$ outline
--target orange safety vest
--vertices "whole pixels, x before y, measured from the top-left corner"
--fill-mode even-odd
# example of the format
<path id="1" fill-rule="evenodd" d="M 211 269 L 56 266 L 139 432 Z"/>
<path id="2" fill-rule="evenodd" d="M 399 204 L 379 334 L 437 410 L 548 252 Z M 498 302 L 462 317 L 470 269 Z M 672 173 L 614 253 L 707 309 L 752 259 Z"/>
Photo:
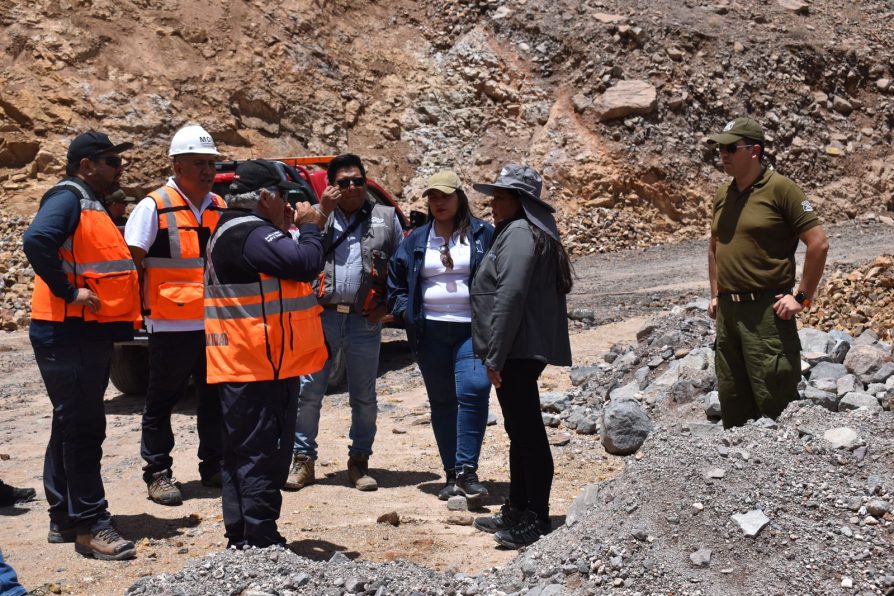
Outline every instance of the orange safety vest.
<path id="1" fill-rule="evenodd" d="M 107 322 L 132 322 L 140 319 L 139 289 L 138 275 L 129 250 L 121 234 L 111 219 L 102 203 L 91 195 L 80 185 L 72 181 L 64 180 L 55 186 L 69 188 L 80 196 L 80 212 L 78 224 L 73 234 L 63 243 L 58 252 L 65 273 L 70 283 L 77 288 L 90 288 L 97 296 L 101 306 L 95 314 L 87 307 L 70 304 L 54 294 L 41 277 L 35 276 L 31 308 L 31 318 L 35 320 L 62 322 L 67 318 L 81 318 L 86 321 Z"/>
<path id="2" fill-rule="evenodd" d="M 264 221 L 253 215 L 245 215 L 225 222 L 216 229 L 209 243 L 204 293 L 207 375 L 207 383 L 265 381 L 285 379 L 316 372 L 322 369 L 328 357 L 320 316 L 323 307 L 318 305 L 310 283 L 278 278 L 260 272 L 256 282 L 231 284 L 221 283 L 214 271 L 212 256 L 215 245 L 226 232 L 242 224 Z"/>
<path id="3" fill-rule="evenodd" d="M 153 245 L 142 262 L 144 270 L 143 289 L 143 306 L 148 309 L 146 314 L 156 320 L 199 320 L 203 318 L 203 279 L 204 261 L 199 232 L 199 228 L 208 228 L 208 235 L 216 227 L 225 204 L 221 196 L 211 193 L 212 203 L 202 212 L 200 224 L 184 197 L 175 188 L 164 186 L 148 194 L 156 203 L 159 236 L 166 234 L 168 246 L 164 252 L 165 256 L 153 256 Z M 164 238 L 158 237 L 157 242 Z"/>

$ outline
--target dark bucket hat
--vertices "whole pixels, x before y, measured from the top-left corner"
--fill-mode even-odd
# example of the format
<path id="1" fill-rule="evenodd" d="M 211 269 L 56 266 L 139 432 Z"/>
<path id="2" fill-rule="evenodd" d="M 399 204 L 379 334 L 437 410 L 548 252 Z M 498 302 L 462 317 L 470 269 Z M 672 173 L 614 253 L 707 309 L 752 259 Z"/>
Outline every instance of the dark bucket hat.
<path id="1" fill-rule="evenodd" d="M 514 164 L 507 164 L 501 170 L 494 183 L 477 183 L 472 185 L 475 190 L 489 196 L 493 196 L 495 189 L 503 189 L 514 191 L 521 200 L 527 219 L 555 239 L 559 241 L 559 233 L 554 216 L 555 208 L 541 198 L 543 182 L 539 173 L 529 166 Z"/>

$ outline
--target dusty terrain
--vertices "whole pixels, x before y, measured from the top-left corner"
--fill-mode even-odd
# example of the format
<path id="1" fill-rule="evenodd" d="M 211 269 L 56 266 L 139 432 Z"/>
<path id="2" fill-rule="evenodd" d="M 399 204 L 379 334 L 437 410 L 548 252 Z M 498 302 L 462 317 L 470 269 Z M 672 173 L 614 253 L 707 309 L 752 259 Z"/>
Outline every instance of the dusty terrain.
<path id="1" fill-rule="evenodd" d="M 404 559 L 437 569 L 474 573 L 509 562 L 515 553 L 494 548 L 492 538 L 456 522 L 468 514 L 453 514 L 433 495 L 441 486 L 437 453 L 429 425 L 424 391 L 399 332 L 389 332 L 380 369 L 379 388 L 381 411 L 373 467 L 382 488 L 367 495 L 346 487 L 344 465 L 349 411 L 345 394 L 328 395 L 322 422 L 318 484 L 296 493 L 285 493 L 281 527 L 296 553 L 318 560 L 328 560 L 335 551 L 370 561 Z M 47 545 L 44 538 L 48 523 L 43 499 L 29 505 L 0 511 L 3 517 L 0 545 L 28 587 L 54 583 L 67 593 L 121 593 L 139 577 L 179 570 L 188 559 L 221 549 L 225 545 L 217 492 L 200 487 L 196 466 L 192 399 L 180 405 L 174 416 L 177 439 L 174 468 L 187 500 L 182 507 L 168 508 L 147 501 L 141 478 L 139 444 L 141 398 L 118 394 L 111 386 L 106 395 L 108 426 L 103 467 L 109 504 L 125 535 L 139 541 L 139 555 L 136 561 L 112 565 L 82 558 L 68 545 Z M 572 312 L 591 311 L 597 316 L 574 322 L 573 346 L 575 365 L 592 364 L 616 342 L 632 343 L 642 322 L 675 304 L 705 294 L 703 242 L 692 242 L 579 259 L 576 264 L 579 281 L 568 302 Z M 43 452 L 49 432 L 49 413 L 43 387 L 24 331 L 3 335 L 0 345 L 0 453 L 10 454 L 10 460 L 0 462 L 0 477 L 13 485 L 40 488 Z M 605 454 L 593 435 L 578 435 L 563 429 L 547 429 L 557 444 L 553 448 L 557 471 L 553 494 L 553 513 L 558 524 L 583 486 L 614 476 L 623 467 L 622 459 Z M 829 228 L 833 241 L 829 265 L 864 262 L 890 246 L 890 227 L 848 225 Z M 507 439 L 500 424 L 489 427 L 482 455 L 481 474 L 495 491 L 485 505 L 492 508 L 507 491 Z M 541 384 L 544 392 L 569 389 L 568 368 L 548 368 Z M 398 527 L 375 523 L 378 516 L 395 510 L 401 519 Z M 490 409 L 500 418 L 495 398 Z"/>

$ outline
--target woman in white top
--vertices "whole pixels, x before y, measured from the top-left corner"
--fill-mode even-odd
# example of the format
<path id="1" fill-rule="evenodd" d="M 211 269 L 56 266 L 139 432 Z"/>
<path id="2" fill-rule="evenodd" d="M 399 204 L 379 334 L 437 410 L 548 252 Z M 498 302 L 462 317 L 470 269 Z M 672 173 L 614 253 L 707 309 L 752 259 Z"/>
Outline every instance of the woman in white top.
<path id="1" fill-rule="evenodd" d="M 441 171 L 431 177 L 423 194 L 428 200 L 428 223 L 414 230 L 403 242 L 391 260 L 389 271 L 389 311 L 406 326 L 409 342 L 422 373 L 431 407 L 431 421 L 446 477 L 446 485 L 437 495 L 444 501 L 456 493 L 472 497 L 487 495 L 487 490 L 479 481 L 477 474 L 479 456 L 487 421 L 490 386 L 485 366 L 473 355 L 471 333 L 471 310 L 469 292 L 472 278 L 489 246 L 493 233 L 491 225 L 471 215 L 468 198 L 463 191 L 458 177 L 453 171 Z"/>

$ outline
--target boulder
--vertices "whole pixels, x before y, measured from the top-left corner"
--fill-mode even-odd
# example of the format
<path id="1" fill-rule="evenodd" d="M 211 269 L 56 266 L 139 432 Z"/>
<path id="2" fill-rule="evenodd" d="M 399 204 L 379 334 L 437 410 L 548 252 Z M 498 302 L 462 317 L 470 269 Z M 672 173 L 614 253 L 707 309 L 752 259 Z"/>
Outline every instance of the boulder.
<path id="1" fill-rule="evenodd" d="M 861 444 L 862 440 L 854 429 L 847 427 L 839 427 L 826 430 L 823 436 L 825 440 L 831 444 L 834 449 L 843 449 L 852 450 Z"/>
<path id="2" fill-rule="evenodd" d="M 616 401 L 620 401 L 633 399 L 636 400 L 640 393 L 640 386 L 638 381 L 633 381 L 623 386 L 612 390 L 609 394 L 610 399 Z"/>
<path id="3" fill-rule="evenodd" d="M 637 80 L 620 81 L 613 87 L 609 88 L 593 106 L 598 111 L 600 121 L 606 121 L 623 118 L 633 115 L 647 115 L 652 113 L 657 105 L 657 90 L 653 85 L 645 81 Z"/>
<path id="4" fill-rule="evenodd" d="M 811 381 L 819 379 L 837 379 L 847 374 L 848 370 L 845 365 L 832 362 L 821 362 L 810 370 L 810 379 Z"/>
<path id="5" fill-rule="evenodd" d="M 628 455 L 634 453 L 641 447 L 651 430 L 651 424 L 648 416 L 642 405 L 635 401 L 629 400 L 616 401 L 612 400 L 604 409 L 602 415 L 602 443 L 607 452 L 616 455 Z"/>
<path id="6" fill-rule="evenodd" d="M 855 392 L 862 392 L 864 389 L 863 383 L 857 379 L 856 375 L 848 374 L 836 380 L 836 391 L 839 396 L 843 396 L 848 393 Z"/>
<path id="7" fill-rule="evenodd" d="M 706 416 L 710 419 L 717 419 L 721 417 L 721 406 L 718 391 L 711 391 L 704 396 L 704 408 Z"/>
<path id="8" fill-rule="evenodd" d="M 826 332 L 816 329 L 805 327 L 798 332 L 802 348 L 802 353 L 818 352 L 828 354 L 834 346 L 835 342 Z"/>
<path id="9" fill-rule="evenodd" d="M 885 362 L 870 378 L 870 383 L 885 383 L 890 378 L 894 377 L 894 363 L 890 362 Z"/>
<path id="10" fill-rule="evenodd" d="M 585 487 L 581 494 L 576 497 L 568 509 L 565 518 L 565 525 L 570 527 L 580 520 L 585 516 L 586 511 L 598 503 L 599 490 L 600 484 L 594 483 Z"/>
<path id="11" fill-rule="evenodd" d="M 843 411 L 854 410 L 860 408 L 864 408 L 873 412 L 881 411 L 882 409 L 876 397 L 867 393 L 857 392 L 851 392 L 842 397 L 838 405 L 839 411 Z"/>
<path id="12" fill-rule="evenodd" d="M 873 377 L 882 367 L 885 363 L 886 353 L 880 349 L 872 345 L 860 344 L 851 348 L 846 357 L 843 364 L 849 372 L 857 376 L 863 383 L 867 383 L 871 382 Z"/>
<path id="13" fill-rule="evenodd" d="M 838 411 L 838 407 L 839 397 L 836 393 L 823 391 L 810 385 L 807 385 L 804 391 L 804 398 L 831 411 Z"/>

